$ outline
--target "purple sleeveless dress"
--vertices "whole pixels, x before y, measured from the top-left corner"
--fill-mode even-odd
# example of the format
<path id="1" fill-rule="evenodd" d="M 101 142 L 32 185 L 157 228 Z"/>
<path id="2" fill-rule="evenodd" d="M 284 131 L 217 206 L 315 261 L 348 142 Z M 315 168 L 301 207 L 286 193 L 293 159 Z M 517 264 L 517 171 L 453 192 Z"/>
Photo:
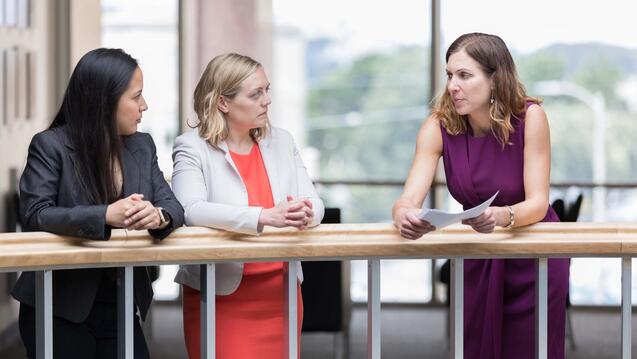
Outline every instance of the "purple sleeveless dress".
<path id="1" fill-rule="evenodd" d="M 464 357 L 468 359 L 531 359 L 535 357 L 535 261 L 531 259 L 491 259 L 483 260 L 471 259 L 464 262 Z M 470 126 L 468 133 L 452 136 L 441 125 L 444 165 L 448 187 L 451 194 L 466 209 L 478 205 L 500 190 L 492 206 L 514 205 L 525 199 L 523 179 L 524 151 L 524 114 L 513 120 L 515 130 L 508 140 L 513 144 L 503 147 L 492 134 L 477 138 L 473 136 Z M 564 359 L 565 318 L 566 302 L 569 283 L 569 259 L 550 259 L 548 270 L 549 287 L 548 308 L 548 359 Z M 550 206 L 542 222 L 559 222 L 558 217 Z"/>

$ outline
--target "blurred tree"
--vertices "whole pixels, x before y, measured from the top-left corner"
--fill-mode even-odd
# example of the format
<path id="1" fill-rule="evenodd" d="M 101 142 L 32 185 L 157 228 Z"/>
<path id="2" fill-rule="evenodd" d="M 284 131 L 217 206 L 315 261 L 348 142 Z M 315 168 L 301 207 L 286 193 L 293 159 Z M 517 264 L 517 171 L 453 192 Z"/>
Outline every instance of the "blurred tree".
<path id="1" fill-rule="evenodd" d="M 591 60 L 583 65 L 573 77 L 574 82 L 586 88 L 593 93 L 597 92 L 601 92 L 605 99 L 608 107 L 617 107 L 621 102 L 615 91 L 619 82 L 623 79 L 625 75 L 621 67 L 617 66 L 606 57 L 601 55 Z"/>
<path id="2" fill-rule="evenodd" d="M 555 80 L 563 79 L 565 72 L 565 62 L 563 57 L 553 54 L 541 51 L 517 58 L 515 58 L 520 79 L 532 96 L 532 89 L 536 82 L 540 81 Z"/>
<path id="3" fill-rule="evenodd" d="M 591 147 L 592 141 L 593 115 L 589 107 L 581 103 L 565 101 L 558 97 L 552 97 L 546 99 L 543 105 L 549 120 L 551 135 L 552 156 L 551 161 L 551 180 L 557 181 L 580 180 L 592 180 L 592 151 Z"/>
<path id="4" fill-rule="evenodd" d="M 380 179 L 404 179 L 413 155 L 416 133 L 428 112 L 427 102 L 428 94 L 428 55 L 425 47 L 404 47 L 388 53 L 368 55 L 354 61 L 348 66 L 329 74 L 314 87 L 310 89 L 308 103 L 309 141 L 312 146 L 321 149 L 321 177 L 345 179 L 375 178 Z"/>
<path id="5" fill-rule="evenodd" d="M 610 181 L 635 181 L 637 178 L 637 146 L 634 145 L 637 132 L 637 123 L 635 114 L 624 111 L 617 110 L 609 111 L 608 118 L 609 120 L 606 141 L 607 155 L 607 176 Z"/>

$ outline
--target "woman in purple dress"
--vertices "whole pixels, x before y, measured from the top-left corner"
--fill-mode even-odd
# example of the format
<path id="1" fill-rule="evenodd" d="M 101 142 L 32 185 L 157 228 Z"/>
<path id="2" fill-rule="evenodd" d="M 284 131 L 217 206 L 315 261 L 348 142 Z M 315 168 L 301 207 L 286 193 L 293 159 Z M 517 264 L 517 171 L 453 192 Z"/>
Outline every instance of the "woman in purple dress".
<path id="1" fill-rule="evenodd" d="M 547 118 L 538 100 L 527 96 L 524 87 L 519 81 L 512 57 L 504 42 L 497 36 L 471 32 L 461 36 L 451 44 L 446 54 L 447 88 L 437 99 L 431 115 L 424 123 L 418 135 L 415 156 L 403 193 L 393 207 L 393 221 L 403 238 L 416 239 L 435 228 L 416 216 L 431 186 L 439 159 L 442 155 L 448 188 L 452 196 L 466 208 L 478 205 L 499 191 L 492 205 L 482 215 L 462 222 L 480 233 L 491 233 L 495 227 L 514 228 L 541 222 L 557 222 L 558 218 L 549 204 L 550 138 Z M 534 358 L 535 353 L 535 268 L 533 259 L 465 260 L 464 313 L 464 357 L 470 359 Z M 565 313 L 569 271 L 569 259 L 550 259 L 549 264 L 548 352 L 551 359 L 564 358 Z"/>

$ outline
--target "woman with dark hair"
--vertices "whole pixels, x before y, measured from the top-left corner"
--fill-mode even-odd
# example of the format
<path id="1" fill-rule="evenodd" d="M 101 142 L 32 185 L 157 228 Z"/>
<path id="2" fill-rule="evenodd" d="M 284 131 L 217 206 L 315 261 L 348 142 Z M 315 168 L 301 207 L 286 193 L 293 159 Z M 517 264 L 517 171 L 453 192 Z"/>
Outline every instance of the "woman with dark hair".
<path id="1" fill-rule="evenodd" d="M 558 222 L 558 217 L 549 205 L 550 138 L 547 118 L 537 99 L 528 96 L 519 80 L 511 54 L 502 39 L 494 35 L 471 33 L 461 36 L 451 44 L 446 54 L 448 84 L 434 104 L 432 114 L 424 123 L 418 135 L 414 160 L 403 193 L 393 207 L 393 221 L 403 237 L 415 240 L 435 228 L 417 216 L 433 180 L 439 158 L 443 158 L 448 189 L 453 197 L 467 209 L 477 205 L 500 191 L 491 206 L 482 215 L 462 222 L 480 233 L 492 233 L 495 227 L 514 228 L 541 222 Z M 464 269 L 464 354 L 465 358 L 533 358 L 535 354 L 534 296 L 535 292 L 535 261 L 531 259 L 488 259 L 484 260 L 465 260 Z M 548 358 L 564 358 L 565 313 L 569 271 L 568 259 L 549 259 Z"/>
<path id="2" fill-rule="evenodd" d="M 163 239 L 183 223 L 183 209 L 174 196 L 158 166 L 155 145 L 150 135 L 136 132 L 147 105 L 142 94 L 143 76 L 136 60 L 121 50 L 104 48 L 90 51 L 81 58 L 70 79 L 61 107 L 49 129 L 35 135 L 30 144 L 26 167 L 20 181 L 20 213 L 25 231 L 44 231 L 96 240 L 109 240 L 112 228 L 125 228 L 131 230 L 148 230 L 152 238 Z M 58 270 L 53 272 L 53 352 L 55 358 L 117 358 L 116 268 L 93 268 L 77 270 Z M 11 293 L 20 303 L 19 328 L 29 358 L 35 358 L 35 289 L 34 272 L 24 272 Z M 153 294 L 146 267 L 137 267 L 134 271 L 134 300 L 142 319 L 146 316 Z M 139 322 L 135 320 L 134 328 L 135 358 L 148 358 L 149 354 Z"/>

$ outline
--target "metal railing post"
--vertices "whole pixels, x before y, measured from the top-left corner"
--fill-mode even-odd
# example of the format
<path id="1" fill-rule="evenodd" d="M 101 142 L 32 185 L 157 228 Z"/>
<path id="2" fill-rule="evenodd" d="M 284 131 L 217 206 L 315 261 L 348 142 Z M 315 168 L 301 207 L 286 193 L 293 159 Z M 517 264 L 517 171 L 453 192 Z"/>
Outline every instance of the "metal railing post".
<path id="1" fill-rule="evenodd" d="M 215 277 L 215 263 L 200 264 L 200 331 L 201 357 L 207 359 L 214 359 L 216 355 L 216 321 L 215 306 L 216 302 Z"/>
<path id="2" fill-rule="evenodd" d="M 548 258 L 538 258 L 536 261 L 536 286 L 535 293 L 536 307 L 535 312 L 536 332 L 535 336 L 536 340 L 536 359 L 547 359 L 547 354 L 548 344 L 547 340 L 548 336 L 547 334 L 548 326 L 547 320 L 548 316 Z"/>
<path id="3" fill-rule="evenodd" d="M 285 320 L 287 331 L 286 339 L 287 351 L 287 359 L 296 359 L 299 357 L 298 344 L 298 305 L 297 301 L 298 293 L 298 267 L 299 261 L 289 261 L 287 264 L 288 268 L 285 281 L 286 301 L 286 322 Z"/>
<path id="4" fill-rule="evenodd" d="M 622 359 L 627 359 L 631 358 L 632 323 L 632 263 L 632 257 L 622 257 L 621 285 L 622 291 L 621 298 L 621 351 Z"/>
<path id="5" fill-rule="evenodd" d="M 380 259 L 370 259 L 368 262 L 368 306 L 367 337 L 367 355 L 368 359 L 380 359 L 381 355 L 381 321 L 380 274 Z"/>
<path id="6" fill-rule="evenodd" d="M 117 285 L 118 289 L 117 298 L 117 322 L 118 330 L 117 334 L 118 356 L 119 359 L 134 359 L 134 344 L 133 321 L 134 308 L 133 295 L 133 267 L 131 266 L 117 268 L 118 275 L 117 278 Z"/>
<path id="7" fill-rule="evenodd" d="M 37 358 L 49 359 L 53 359 L 53 330 L 52 319 L 52 270 L 44 270 L 35 272 L 36 280 L 36 354 Z"/>
<path id="8" fill-rule="evenodd" d="M 464 339 L 463 341 L 464 328 L 464 258 L 456 258 L 451 260 L 451 265 L 450 269 L 451 273 L 450 310 L 450 358 L 455 359 L 463 359 Z"/>

